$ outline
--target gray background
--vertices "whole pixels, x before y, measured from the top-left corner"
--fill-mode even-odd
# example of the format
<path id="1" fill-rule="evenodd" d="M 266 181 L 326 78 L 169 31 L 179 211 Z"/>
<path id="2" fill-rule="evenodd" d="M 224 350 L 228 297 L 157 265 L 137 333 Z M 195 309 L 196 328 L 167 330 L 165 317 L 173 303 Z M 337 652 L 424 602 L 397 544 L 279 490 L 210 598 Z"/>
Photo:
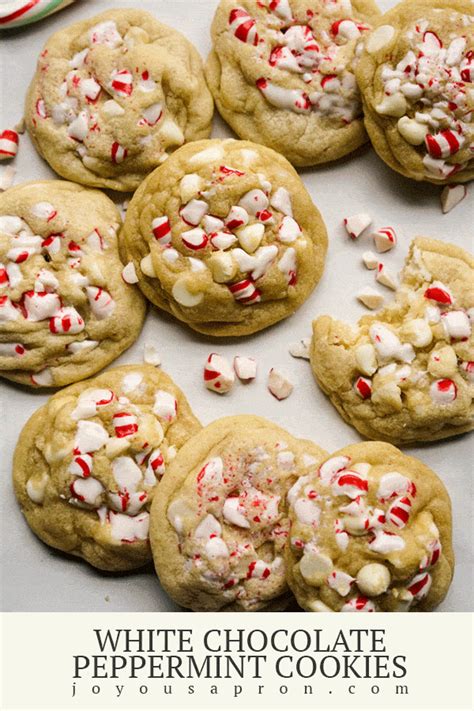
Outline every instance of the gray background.
<path id="1" fill-rule="evenodd" d="M 383 259 L 394 273 L 401 267 L 411 238 L 419 234 L 446 240 L 472 250 L 472 194 L 450 214 L 443 217 L 439 203 L 440 188 L 413 183 L 393 173 L 368 146 L 339 164 L 300 172 L 326 223 L 329 235 L 329 251 L 324 276 L 315 292 L 295 316 L 262 333 L 236 341 L 214 340 L 199 336 L 161 312 L 150 311 L 138 342 L 115 363 L 141 362 L 144 342 L 155 342 L 162 358 L 163 366 L 185 392 L 197 416 L 206 424 L 221 416 L 249 412 L 268 417 L 295 435 L 312 439 L 331 452 L 361 438 L 343 422 L 315 384 L 307 361 L 294 360 L 287 351 L 288 343 L 309 334 L 312 318 L 325 312 L 354 322 L 365 310 L 354 297 L 362 286 L 373 285 L 374 276 L 361 265 L 361 254 L 370 247 L 367 236 L 352 244 L 341 226 L 342 217 L 362 211 L 370 212 L 377 226 L 393 225 L 399 232 L 399 247 Z M 1 553 L 1 610 L 7 611 L 161 611 L 178 609 L 163 592 L 151 569 L 120 576 L 100 573 L 81 561 L 72 559 L 46 547 L 30 532 L 15 502 L 11 484 L 11 458 L 21 428 L 33 411 L 46 401 L 46 396 L 2 381 L 1 388 L 1 478 L 0 509 L 2 538 Z M 143 0 L 139 3 L 95 0 L 80 0 L 64 11 L 26 28 L 1 34 L 0 65 L 1 71 L 0 128 L 13 127 L 21 117 L 23 98 L 34 71 L 36 59 L 49 34 L 71 22 L 111 8 L 138 6 L 187 35 L 205 58 L 210 48 L 209 29 L 217 0 Z M 405 450 L 421 459 L 441 476 L 451 494 L 454 518 L 454 543 L 457 561 L 454 582 L 439 611 L 472 611 L 472 466 L 473 456 L 472 437 L 467 436 Z M 236 354 L 256 356 L 260 369 L 256 384 L 238 387 L 228 396 L 218 396 L 205 390 L 200 373 L 207 354 L 215 350 L 231 358 Z M 17 170 L 16 182 L 56 177 L 36 154 L 26 134 L 21 137 L 19 153 L 14 163 Z M 273 365 L 285 370 L 295 385 L 293 396 L 279 404 L 266 390 L 266 374 Z M 213 136 L 233 135 L 217 116 Z M 380 2 L 381 9 L 389 9 L 395 2 Z M 380 286 L 389 299 L 393 293 Z"/>

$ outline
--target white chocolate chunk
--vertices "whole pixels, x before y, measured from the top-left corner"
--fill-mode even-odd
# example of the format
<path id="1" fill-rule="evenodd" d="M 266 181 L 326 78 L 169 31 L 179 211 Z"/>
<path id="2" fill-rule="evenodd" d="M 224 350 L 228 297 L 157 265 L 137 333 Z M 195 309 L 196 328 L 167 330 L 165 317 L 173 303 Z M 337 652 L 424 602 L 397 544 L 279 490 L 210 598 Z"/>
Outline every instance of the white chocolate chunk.
<path id="1" fill-rule="evenodd" d="M 376 254 L 370 251 L 363 252 L 362 259 L 364 264 L 367 269 L 372 270 L 376 269 L 379 263 L 379 259 Z"/>
<path id="2" fill-rule="evenodd" d="M 428 126 L 406 116 L 402 116 L 399 120 L 397 124 L 398 131 L 403 138 L 411 145 L 415 146 L 424 144 L 426 136 L 429 132 Z"/>
<path id="3" fill-rule="evenodd" d="M 375 107 L 376 112 L 382 115 L 399 118 L 405 115 L 407 108 L 407 102 L 405 97 L 400 91 L 392 95 L 385 96 L 380 104 Z"/>
<path id="4" fill-rule="evenodd" d="M 376 372 L 378 366 L 377 365 L 376 351 L 372 344 L 368 343 L 357 347 L 354 354 L 357 366 L 360 372 L 364 375 L 371 376 Z"/>
<path id="5" fill-rule="evenodd" d="M 28 496 L 34 503 L 38 504 L 42 504 L 44 500 L 45 491 L 49 480 L 49 476 L 44 471 L 39 479 L 34 475 L 27 481 L 26 485 L 26 489 Z"/>
<path id="6" fill-rule="evenodd" d="M 366 287 L 357 294 L 357 299 L 362 303 L 369 309 L 374 310 L 381 308 L 384 302 L 384 296 L 370 286 Z"/>
<path id="7" fill-rule="evenodd" d="M 458 184 L 454 185 L 448 185 L 442 190 L 441 197 L 442 213 L 446 214 L 456 207 L 467 195 L 467 188 L 465 185 Z"/>
<path id="8" fill-rule="evenodd" d="M 366 49 L 371 55 L 376 53 L 388 45 L 392 40 L 395 34 L 395 30 L 393 26 L 389 25 L 382 25 L 368 35 L 366 43 Z"/>
<path id="9" fill-rule="evenodd" d="M 332 570 L 333 566 L 332 560 L 327 555 L 312 551 L 305 552 L 299 563 L 300 573 L 308 584 L 317 586 L 322 584 L 326 579 L 328 575 Z"/>
<path id="10" fill-rule="evenodd" d="M 198 305 L 203 299 L 205 295 L 201 292 L 194 293 L 189 290 L 188 285 L 188 281 L 186 277 L 177 280 L 174 284 L 172 290 L 173 298 L 182 306 L 190 308 Z"/>
<path id="11" fill-rule="evenodd" d="M 197 174 L 185 174 L 180 182 L 180 186 L 179 187 L 181 202 L 186 204 L 193 198 L 198 195 L 201 190 L 203 186 L 203 179 Z"/>
<path id="12" fill-rule="evenodd" d="M 403 339 L 407 341 L 417 348 L 423 348 L 430 344 L 433 338 L 433 334 L 429 325 L 424 319 L 419 318 L 417 319 L 413 319 L 404 323 L 400 329 L 400 333 Z"/>
<path id="13" fill-rule="evenodd" d="M 369 596 L 375 596 L 383 594 L 389 587 L 391 579 L 390 573 L 387 567 L 381 564 L 375 563 L 364 565 L 359 571 L 356 578 L 357 586 L 362 593 Z"/>
<path id="14" fill-rule="evenodd" d="M 151 252 L 142 259 L 140 263 L 140 267 L 143 273 L 147 276 L 152 278 L 156 277 L 156 273 L 154 269 Z"/>
<path id="15" fill-rule="evenodd" d="M 238 270 L 230 252 L 219 251 L 211 255 L 207 262 L 207 265 L 211 271 L 214 281 L 218 283 L 226 283 L 232 280 Z"/>
<path id="16" fill-rule="evenodd" d="M 236 233 L 240 244 L 247 253 L 252 254 L 259 246 L 263 238 L 265 231 L 265 226 L 260 223 L 255 223 L 239 228 Z"/>

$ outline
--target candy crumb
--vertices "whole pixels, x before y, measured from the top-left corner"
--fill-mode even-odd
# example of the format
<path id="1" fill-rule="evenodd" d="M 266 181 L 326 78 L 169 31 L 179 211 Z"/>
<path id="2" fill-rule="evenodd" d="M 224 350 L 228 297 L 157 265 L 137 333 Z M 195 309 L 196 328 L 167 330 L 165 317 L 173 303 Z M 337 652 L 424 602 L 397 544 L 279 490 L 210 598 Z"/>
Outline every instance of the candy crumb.
<path id="1" fill-rule="evenodd" d="M 309 348 L 310 349 L 311 338 L 304 338 L 298 341 L 290 343 L 288 349 L 290 354 L 295 358 L 307 359 L 308 361 L 310 358 Z"/>
<path id="2" fill-rule="evenodd" d="M 443 214 L 447 214 L 459 204 L 467 195 L 467 186 L 459 184 L 455 184 L 453 185 L 448 185 L 441 191 L 441 205 Z"/>

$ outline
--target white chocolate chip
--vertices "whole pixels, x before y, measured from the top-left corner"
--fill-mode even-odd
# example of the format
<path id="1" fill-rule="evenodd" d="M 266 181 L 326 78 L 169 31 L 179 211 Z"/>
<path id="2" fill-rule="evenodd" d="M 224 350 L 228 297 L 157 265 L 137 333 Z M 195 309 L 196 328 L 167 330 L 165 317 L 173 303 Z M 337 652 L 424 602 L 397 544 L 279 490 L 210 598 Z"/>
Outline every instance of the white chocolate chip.
<path id="1" fill-rule="evenodd" d="M 381 564 L 375 563 L 364 565 L 359 571 L 356 578 L 357 586 L 362 593 L 369 596 L 375 596 L 383 594 L 389 587 L 391 579 L 390 573 L 387 567 Z"/>
<path id="2" fill-rule="evenodd" d="M 300 573 L 308 584 L 318 586 L 322 584 L 326 579 L 328 575 L 333 569 L 333 562 L 328 556 L 314 551 L 305 551 L 305 552 L 299 563 Z"/>
<path id="3" fill-rule="evenodd" d="M 405 97 L 402 93 L 398 92 L 392 95 L 385 96 L 380 104 L 375 107 L 376 112 L 382 115 L 399 118 L 405 115 L 407 108 L 407 102 Z"/>
<path id="4" fill-rule="evenodd" d="M 362 303 L 369 309 L 374 310 L 381 308 L 384 302 L 384 296 L 371 287 L 366 287 L 357 294 L 357 299 Z"/>
<path id="5" fill-rule="evenodd" d="M 140 265 L 140 267 L 143 273 L 147 276 L 152 278 L 156 277 L 156 275 L 153 264 L 152 257 L 151 253 L 142 258 Z"/>
<path id="6" fill-rule="evenodd" d="M 188 288 L 188 282 L 187 278 L 180 278 L 173 284 L 172 293 L 173 297 L 180 305 L 191 308 L 202 302 L 204 296 L 202 292 L 193 293 Z"/>
<path id="7" fill-rule="evenodd" d="M 198 195 L 203 185 L 203 179 L 197 174 L 187 174 L 183 176 L 180 182 L 180 186 L 179 186 L 181 202 L 186 204 L 193 198 Z"/>
<path id="8" fill-rule="evenodd" d="M 27 481 L 26 485 L 26 489 L 28 496 L 34 503 L 38 504 L 42 504 L 44 499 L 45 490 L 49 480 L 49 476 L 44 472 L 39 479 L 34 475 Z"/>
<path id="9" fill-rule="evenodd" d="M 420 123 L 413 119 L 411 119 L 406 116 L 402 116 L 399 120 L 397 124 L 398 131 L 403 138 L 411 145 L 417 146 L 423 144 L 426 136 L 429 132 L 428 126 Z"/>
<path id="10" fill-rule="evenodd" d="M 454 350 L 451 346 L 445 346 L 431 352 L 428 359 L 427 369 L 430 374 L 436 377 L 448 377 L 454 375 L 457 370 L 457 356 Z"/>
<path id="11" fill-rule="evenodd" d="M 372 344 L 368 343 L 357 347 L 355 351 L 355 358 L 358 369 L 363 374 L 369 376 L 373 375 L 377 369 L 377 361 L 375 349 Z"/>
<path id="12" fill-rule="evenodd" d="M 207 265 L 211 271 L 214 281 L 218 283 L 225 283 L 230 281 L 235 275 L 237 271 L 237 267 L 230 253 L 222 251 L 220 251 L 211 255 L 207 262 Z"/>
<path id="13" fill-rule="evenodd" d="M 253 224 L 245 226 L 237 230 L 236 233 L 240 244 L 247 253 L 252 254 L 259 246 L 263 238 L 265 230 L 265 226 L 260 223 L 253 223 Z"/>
<path id="14" fill-rule="evenodd" d="M 395 35 L 395 30 L 393 26 L 389 25 L 382 25 L 374 30 L 368 37 L 366 43 L 366 49 L 370 54 L 374 54 L 388 45 Z"/>

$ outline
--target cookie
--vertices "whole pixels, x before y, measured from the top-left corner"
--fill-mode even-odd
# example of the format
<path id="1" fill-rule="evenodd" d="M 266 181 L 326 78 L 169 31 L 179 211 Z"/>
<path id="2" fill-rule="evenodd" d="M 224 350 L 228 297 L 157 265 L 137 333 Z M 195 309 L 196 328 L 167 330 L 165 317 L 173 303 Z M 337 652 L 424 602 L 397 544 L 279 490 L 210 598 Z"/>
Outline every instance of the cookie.
<path id="1" fill-rule="evenodd" d="M 292 314 L 308 297 L 322 274 L 327 245 L 327 233 L 320 215 L 298 175 L 285 159 L 271 150 L 251 143 L 228 139 L 196 142 L 181 148 L 143 182 L 131 201 L 120 237 L 122 257 L 125 263 L 131 260 L 140 288 L 149 300 L 199 332 L 215 336 L 239 336 L 256 332 Z"/>
<path id="2" fill-rule="evenodd" d="M 13 478 L 16 496 L 28 523 L 37 536 L 48 545 L 86 560 L 92 565 L 103 570 L 124 571 L 142 566 L 152 558 L 148 541 L 149 509 L 159 480 L 180 447 L 201 428 L 183 394 L 164 372 L 149 365 L 127 365 L 112 369 L 93 379 L 76 384 L 58 392 L 31 417 L 21 432 L 14 456 Z"/>
<path id="3" fill-rule="evenodd" d="M 206 77 L 220 114 L 240 137 L 266 145 L 281 153 L 296 166 L 309 166 L 328 162 L 349 154 L 367 141 L 367 135 L 363 126 L 361 101 L 354 73 L 358 43 L 380 15 L 377 5 L 371 0 L 220 0 L 212 26 L 213 49 L 206 65 Z"/>
<path id="4" fill-rule="evenodd" d="M 403 444 L 441 439 L 473 429 L 474 363 L 474 341 L 472 333 L 472 321 L 474 317 L 474 259 L 461 248 L 443 242 L 419 237 L 413 241 L 402 275 L 402 283 L 392 304 L 378 313 L 362 317 L 356 329 L 324 315 L 313 322 L 313 338 L 311 346 L 311 365 L 317 381 L 344 419 L 355 427 L 365 437 Z"/>
<path id="5" fill-rule="evenodd" d="M 121 223 L 119 212 L 110 199 L 100 192 L 62 181 L 42 181 L 18 185 L 0 194 L 0 373 L 4 378 L 35 387 L 62 386 L 90 376 L 115 359 L 134 342 L 140 333 L 145 313 L 145 302 L 138 290 L 124 281 L 121 276 L 123 266 L 118 255 L 117 232 Z"/>
<path id="6" fill-rule="evenodd" d="M 37 70 L 29 89 L 25 109 L 26 124 L 37 150 L 59 175 L 82 184 L 124 191 L 133 191 L 148 173 L 168 158 L 168 153 L 187 141 L 205 138 L 210 134 L 213 111 L 213 102 L 205 81 L 201 59 L 197 51 L 185 37 L 142 10 L 120 9 L 108 11 L 60 30 L 50 38 L 39 57 Z"/>
<path id="7" fill-rule="evenodd" d="M 474 135 L 474 97 L 472 89 L 474 78 L 474 16 L 472 0 L 405 0 L 382 17 L 377 27 L 365 40 L 365 47 L 357 66 L 356 74 L 363 98 L 366 128 L 377 153 L 392 169 L 412 179 L 441 184 L 464 182 L 474 178 L 474 160 L 472 150 Z"/>
<path id="8" fill-rule="evenodd" d="M 205 428 L 182 448 L 158 487 L 151 512 L 150 539 L 156 571 L 164 588 L 173 599 L 184 607 L 199 611 L 253 611 L 265 609 L 284 609 L 289 601 L 283 553 L 289 527 L 286 496 L 298 477 L 312 471 L 327 454 L 313 443 L 295 438 L 269 421 L 253 416 L 243 415 L 220 419 Z"/>
<path id="9" fill-rule="evenodd" d="M 299 479 L 289 493 L 291 528 L 286 550 L 286 561 L 288 582 L 299 604 L 306 610 L 324 612 L 424 611 L 433 609 L 444 599 L 453 577 L 454 563 L 450 498 L 437 475 L 420 461 L 405 455 L 391 445 L 380 442 L 353 444 L 341 450 L 321 464 L 317 472 Z"/>

